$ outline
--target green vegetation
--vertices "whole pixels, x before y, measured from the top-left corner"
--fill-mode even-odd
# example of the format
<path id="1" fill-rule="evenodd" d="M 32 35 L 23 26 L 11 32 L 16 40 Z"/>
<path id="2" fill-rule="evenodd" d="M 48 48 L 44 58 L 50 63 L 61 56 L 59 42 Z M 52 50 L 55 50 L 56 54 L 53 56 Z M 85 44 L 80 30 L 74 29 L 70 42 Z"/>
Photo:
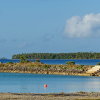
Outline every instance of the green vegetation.
<path id="1" fill-rule="evenodd" d="M 100 62 L 98 62 L 97 65 L 100 65 Z"/>
<path id="2" fill-rule="evenodd" d="M 80 69 L 84 71 L 84 65 L 81 65 L 77 66 L 77 69 Z"/>
<path id="3" fill-rule="evenodd" d="M 40 60 L 38 59 L 36 59 L 35 62 L 40 62 Z"/>
<path id="4" fill-rule="evenodd" d="M 28 59 L 23 55 L 20 56 L 20 62 L 22 63 L 26 63 L 31 61 L 26 60 Z"/>
<path id="5" fill-rule="evenodd" d="M 13 62 L 6 62 L 9 64 L 13 64 Z"/>
<path id="6" fill-rule="evenodd" d="M 28 73 L 43 74 L 60 74 L 69 75 L 73 75 L 82 74 L 83 73 L 84 74 L 88 68 L 90 68 L 93 66 L 87 66 L 83 65 L 85 66 L 75 65 L 53 65 L 43 64 L 39 62 L 28 62 L 26 63 L 0 63 L 0 72 L 13 72 L 24 73 Z"/>
<path id="7" fill-rule="evenodd" d="M 100 53 L 84 52 L 79 52 L 77 53 L 29 53 L 17 54 L 12 56 L 12 59 L 20 59 L 21 55 L 22 56 L 26 57 L 26 59 L 100 59 Z"/>
<path id="8" fill-rule="evenodd" d="M 75 65 L 75 62 L 74 61 L 70 61 L 65 64 L 69 65 Z"/>

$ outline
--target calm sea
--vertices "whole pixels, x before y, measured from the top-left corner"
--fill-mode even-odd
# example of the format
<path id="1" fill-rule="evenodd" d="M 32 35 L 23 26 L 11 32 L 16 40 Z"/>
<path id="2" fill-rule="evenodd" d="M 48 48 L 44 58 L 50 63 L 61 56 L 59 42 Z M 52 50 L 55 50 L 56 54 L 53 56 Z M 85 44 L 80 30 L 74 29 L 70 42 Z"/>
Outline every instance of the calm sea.
<path id="1" fill-rule="evenodd" d="M 80 60 L 66 59 L 57 59 L 53 60 L 55 59 L 49 59 L 51 60 L 45 59 L 46 60 L 43 59 L 40 61 L 46 64 L 66 64 L 66 62 L 71 61 L 75 61 L 77 63 L 75 64 L 88 65 L 96 65 L 99 61 L 100 63 L 100 59 L 93 59 L 91 60 L 87 59 L 89 60 L 86 59 Z M 5 59 L 1 59 L 0 62 L 4 63 L 11 62 L 19 62 L 21 60 L 17 60 Z M 30 60 L 34 62 L 36 60 Z"/>
<path id="2" fill-rule="evenodd" d="M 100 77 L 93 77 L 77 76 L 71 76 L 55 75 L 47 75 L 37 74 L 39 75 L 33 74 L 29 74 L 13 73 L 0 73 L 0 92 L 6 92 L 23 93 L 51 93 L 68 92 L 77 92 L 82 91 L 93 92 L 100 92 Z M 75 64 L 88 65 L 93 65 L 97 64 L 100 60 L 96 59 L 98 60 L 41 60 L 41 62 L 48 64 L 64 64 L 68 61 L 74 61 L 77 63 Z M 19 62 L 19 60 L 2 59 L 0 62 L 4 63 L 11 62 Z M 46 88 L 43 87 L 44 84 L 48 84 L 48 87 Z M 32 61 L 34 61 L 33 59 Z"/>
<path id="3" fill-rule="evenodd" d="M 94 77 L 78 76 L 71 76 L 55 75 L 49 75 L 33 74 L 28 74 L 24 73 L 26 74 L 20 73 L 0 73 L 0 92 L 5 92 L 22 93 L 52 93 L 67 92 L 65 93 L 70 92 L 77 92 L 81 91 L 92 92 L 100 92 L 100 77 Z M 46 88 L 44 88 L 44 84 L 46 84 L 49 86 Z"/>

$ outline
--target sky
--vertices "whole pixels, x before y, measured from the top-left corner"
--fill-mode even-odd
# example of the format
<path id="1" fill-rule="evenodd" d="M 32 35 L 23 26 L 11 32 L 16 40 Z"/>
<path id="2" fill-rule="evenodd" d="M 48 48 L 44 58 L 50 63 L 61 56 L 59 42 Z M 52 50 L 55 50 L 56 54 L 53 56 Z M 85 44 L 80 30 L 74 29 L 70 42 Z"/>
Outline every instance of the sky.
<path id="1" fill-rule="evenodd" d="M 100 45 L 99 47 L 100 39 L 100 0 L 0 0 L 0 58 L 3 57 L 12 58 L 10 57 L 14 54 L 25 53 L 35 53 L 33 52 L 40 53 L 58 53 L 79 52 L 100 52 Z"/>

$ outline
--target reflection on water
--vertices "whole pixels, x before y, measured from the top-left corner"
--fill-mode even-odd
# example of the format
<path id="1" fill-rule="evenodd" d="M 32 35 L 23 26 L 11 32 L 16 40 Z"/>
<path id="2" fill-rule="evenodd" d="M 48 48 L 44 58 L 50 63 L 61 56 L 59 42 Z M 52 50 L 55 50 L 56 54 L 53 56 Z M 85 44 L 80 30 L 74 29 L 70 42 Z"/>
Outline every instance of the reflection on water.
<path id="1" fill-rule="evenodd" d="M 95 92 L 100 91 L 100 77 L 94 77 L 78 76 L 71 76 L 55 75 L 43 75 L 39 74 L 41 75 L 32 74 L 10 73 L 0 73 L 0 92 L 9 92 L 30 93 L 46 93 L 63 92 L 75 92 L 84 91 L 93 92 L 93 91 Z M 44 88 L 44 84 L 48 84 L 48 87 L 46 88 Z"/>

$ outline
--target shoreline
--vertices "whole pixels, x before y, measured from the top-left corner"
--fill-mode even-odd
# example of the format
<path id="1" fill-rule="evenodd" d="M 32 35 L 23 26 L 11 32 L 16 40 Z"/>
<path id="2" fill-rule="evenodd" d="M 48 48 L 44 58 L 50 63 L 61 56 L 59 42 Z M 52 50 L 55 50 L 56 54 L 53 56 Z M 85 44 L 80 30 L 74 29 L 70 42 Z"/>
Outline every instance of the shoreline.
<path id="1" fill-rule="evenodd" d="M 73 93 L 0 93 L 0 100 L 9 100 L 7 99 L 12 100 L 100 100 L 100 92 L 77 92 Z"/>
<path id="2" fill-rule="evenodd" d="M 46 73 L 41 73 L 31 72 L 27 72 L 19 71 L 21 72 L 17 71 L 0 71 L 0 73 L 20 73 L 25 74 L 23 73 L 28 74 L 37 74 L 50 75 L 62 75 L 66 76 L 64 75 L 69 76 L 67 75 L 72 76 L 87 76 L 96 77 L 100 77 L 100 76 L 92 76 L 89 74 L 84 73 L 82 74 L 70 74 L 66 73 L 68 74 L 64 73 L 58 73 L 54 72 L 53 74 L 48 74 L 45 72 Z"/>
<path id="3" fill-rule="evenodd" d="M 38 63 L 28 62 L 30 63 L 0 63 L 0 72 L 16 73 L 25 73 L 38 74 L 42 74 L 57 75 L 67 75 L 82 76 L 93 76 L 90 74 L 86 73 L 87 70 L 92 68 L 94 66 L 88 65 L 54 65 L 44 64 L 40 62 Z M 98 76 L 99 74 L 98 75 L 96 74 L 95 76 Z"/>
<path id="4" fill-rule="evenodd" d="M 18 63 L 14 63 L 11 62 L 7 63 L 0 63 L 0 72 L 16 73 L 26 73 L 39 74 L 43 74 L 58 75 L 67 75 L 82 76 L 98 76 L 99 78 L 100 74 L 100 71 L 96 70 L 98 71 L 94 73 L 92 73 L 89 72 L 88 74 L 88 70 L 92 69 L 94 66 L 90 65 L 80 65 L 74 64 L 58 65 L 46 64 L 39 62 L 28 62 L 20 63 L 22 62 Z"/>

